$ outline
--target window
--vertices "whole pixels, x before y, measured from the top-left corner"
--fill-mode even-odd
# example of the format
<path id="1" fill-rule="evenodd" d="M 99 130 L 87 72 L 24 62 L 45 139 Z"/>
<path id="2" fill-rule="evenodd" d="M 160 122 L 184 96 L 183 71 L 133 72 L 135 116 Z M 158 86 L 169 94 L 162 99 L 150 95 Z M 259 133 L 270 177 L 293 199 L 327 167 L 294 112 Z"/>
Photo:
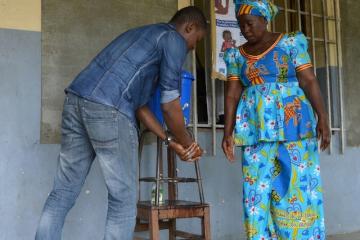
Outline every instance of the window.
<path id="1" fill-rule="evenodd" d="M 330 146 L 330 152 L 333 152 L 333 139 L 340 139 L 342 153 L 345 147 L 342 93 L 342 76 L 341 71 L 342 63 L 341 59 L 342 55 L 341 47 L 340 24 L 340 17 L 339 0 L 274 0 L 274 2 L 279 8 L 279 12 L 276 18 L 269 26 L 272 31 L 283 32 L 301 31 L 307 36 L 309 43 L 309 51 L 325 102 L 329 116 L 329 121 L 333 137 Z M 220 115 L 221 117 L 222 100 L 223 82 L 215 79 L 211 79 L 211 40 L 210 35 L 204 39 L 203 43 L 198 45 L 196 53 L 193 57 L 193 62 L 196 67 L 192 67 L 196 73 L 197 79 L 196 86 L 194 83 L 193 120 L 192 125 L 194 128 L 196 137 L 198 128 L 212 128 L 212 134 L 213 154 L 216 154 L 216 129 L 222 128 Z M 210 11 L 214 9 L 214 1 L 203 1 L 199 0 L 194 2 L 196 6 L 202 8 L 207 15 L 210 24 Z"/>
<path id="2" fill-rule="evenodd" d="M 275 4 L 280 8 L 279 14 L 271 24 L 272 31 L 289 32 L 299 30 L 303 32 L 308 38 L 309 42 L 309 52 L 311 56 L 314 67 L 326 105 L 329 116 L 329 122 L 333 136 L 339 136 L 341 143 L 341 151 L 343 152 L 345 147 L 344 140 L 343 108 L 342 104 L 341 60 L 340 18 L 339 13 L 339 0 L 274 0 Z M 330 148 L 330 153 L 333 149 L 331 143 Z"/>

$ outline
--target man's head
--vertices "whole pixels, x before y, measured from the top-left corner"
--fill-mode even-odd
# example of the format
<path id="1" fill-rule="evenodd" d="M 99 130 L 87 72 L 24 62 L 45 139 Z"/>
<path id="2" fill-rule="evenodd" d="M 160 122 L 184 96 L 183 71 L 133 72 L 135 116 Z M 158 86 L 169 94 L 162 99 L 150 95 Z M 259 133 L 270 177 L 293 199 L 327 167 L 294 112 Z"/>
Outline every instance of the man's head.
<path id="1" fill-rule="evenodd" d="M 183 36 L 187 43 L 188 49 L 191 50 L 195 48 L 197 42 L 201 40 L 204 36 L 206 32 L 207 23 L 204 15 L 201 10 L 194 6 L 190 6 L 181 9 L 175 13 L 175 14 L 172 18 L 169 23 L 174 24 L 178 32 Z"/>

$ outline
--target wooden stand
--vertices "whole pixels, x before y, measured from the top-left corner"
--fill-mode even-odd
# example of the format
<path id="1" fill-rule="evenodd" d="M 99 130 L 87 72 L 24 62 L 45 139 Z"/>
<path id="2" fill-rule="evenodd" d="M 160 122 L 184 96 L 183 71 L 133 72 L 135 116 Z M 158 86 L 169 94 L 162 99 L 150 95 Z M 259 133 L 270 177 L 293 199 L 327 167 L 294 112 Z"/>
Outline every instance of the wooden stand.
<path id="1" fill-rule="evenodd" d="M 153 204 L 149 201 L 142 201 L 139 199 L 137 206 L 137 219 L 135 232 L 149 231 L 150 235 L 150 240 L 160 240 L 160 230 L 165 229 L 169 229 L 169 240 L 174 240 L 178 237 L 184 239 L 209 240 L 211 239 L 210 222 L 210 209 L 208 204 L 204 202 L 204 197 L 200 173 L 199 165 L 198 161 L 193 163 L 195 168 L 196 174 L 196 178 L 181 178 L 177 176 L 176 167 L 176 159 L 175 154 L 171 149 L 167 148 L 167 153 L 168 177 L 163 177 L 162 146 L 160 139 L 157 139 L 157 152 L 156 173 L 156 177 L 150 177 L 142 178 L 140 174 L 139 181 L 142 182 L 151 182 L 156 183 L 156 190 L 155 203 Z M 177 187 L 177 183 L 191 183 L 189 182 L 197 183 L 200 201 L 198 202 L 186 201 L 178 200 Z M 201 233 L 197 234 L 176 230 L 176 219 L 181 218 L 196 218 L 201 218 Z M 168 187 L 168 200 L 161 204 L 159 202 L 159 191 L 160 183 L 167 183 Z M 140 137 L 139 158 L 139 168 L 140 170 L 141 155 L 145 133 L 148 132 L 143 132 Z"/>

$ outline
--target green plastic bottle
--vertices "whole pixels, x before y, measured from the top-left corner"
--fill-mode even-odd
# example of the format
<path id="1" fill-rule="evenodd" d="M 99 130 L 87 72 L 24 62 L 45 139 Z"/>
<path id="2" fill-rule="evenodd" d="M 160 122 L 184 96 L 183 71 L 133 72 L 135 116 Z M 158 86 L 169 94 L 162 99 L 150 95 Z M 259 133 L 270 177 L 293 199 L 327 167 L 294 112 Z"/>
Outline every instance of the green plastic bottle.
<path id="1" fill-rule="evenodd" d="M 164 202 L 164 190 L 163 185 L 161 182 L 159 185 L 159 204 L 164 204 L 165 200 Z M 152 186 L 151 195 L 151 204 L 156 204 L 156 184 L 155 182 Z"/>

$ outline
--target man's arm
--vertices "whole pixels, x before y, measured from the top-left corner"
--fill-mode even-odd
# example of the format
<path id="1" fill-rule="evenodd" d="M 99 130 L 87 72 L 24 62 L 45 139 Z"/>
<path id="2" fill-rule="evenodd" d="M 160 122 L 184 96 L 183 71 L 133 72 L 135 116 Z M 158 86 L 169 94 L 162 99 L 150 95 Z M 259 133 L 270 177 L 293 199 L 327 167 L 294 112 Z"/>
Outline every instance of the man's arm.
<path id="1" fill-rule="evenodd" d="M 193 140 L 186 129 L 182 110 L 179 98 L 176 98 L 176 99 L 167 103 L 163 103 L 162 105 L 162 109 L 165 122 L 170 131 L 174 136 L 177 142 L 178 142 L 186 148 L 186 147 L 190 146 L 193 142 Z"/>
<path id="2" fill-rule="evenodd" d="M 152 132 L 158 137 L 162 140 L 165 140 L 167 136 L 164 130 L 153 114 L 147 106 L 146 105 L 137 109 L 136 113 L 136 117 L 143 123 L 146 128 Z M 170 141 L 169 143 L 169 147 L 175 151 L 176 153 L 182 160 L 187 161 L 193 161 L 198 160 L 200 156 L 197 157 L 197 145 L 195 144 L 191 144 L 188 148 L 184 149 L 184 147 L 180 144 L 175 141 Z"/>
<path id="3" fill-rule="evenodd" d="M 159 48 L 162 49 L 162 57 L 160 65 L 159 83 L 161 94 L 161 101 L 163 114 L 166 125 L 174 136 L 177 142 L 187 148 L 193 144 L 194 142 L 187 130 L 185 126 L 184 118 L 179 99 L 180 95 L 181 76 L 181 72 L 186 56 L 188 50 L 186 41 L 184 39 L 178 32 L 172 31 L 164 35 L 159 42 Z M 196 158 L 201 156 L 203 152 L 196 142 L 195 144 L 197 150 L 195 155 L 190 157 L 191 159 Z"/>
<path id="4" fill-rule="evenodd" d="M 184 119 L 182 110 L 179 99 L 180 95 L 181 75 L 181 71 L 188 51 L 186 42 L 178 32 L 169 32 L 163 36 L 159 42 L 159 45 L 162 49 L 162 57 L 160 67 L 159 84 L 161 92 L 161 96 L 162 110 L 165 122 L 171 133 L 173 134 L 177 141 L 185 147 L 189 146 L 193 142 L 185 127 Z"/>
<path id="5" fill-rule="evenodd" d="M 160 124 L 157 120 L 154 115 L 149 108 L 145 105 L 137 109 L 136 114 L 137 119 L 142 122 L 145 127 L 152 132 L 158 137 L 162 140 L 165 140 L 166 136 L 166 134 L 164 130 Z"/>

